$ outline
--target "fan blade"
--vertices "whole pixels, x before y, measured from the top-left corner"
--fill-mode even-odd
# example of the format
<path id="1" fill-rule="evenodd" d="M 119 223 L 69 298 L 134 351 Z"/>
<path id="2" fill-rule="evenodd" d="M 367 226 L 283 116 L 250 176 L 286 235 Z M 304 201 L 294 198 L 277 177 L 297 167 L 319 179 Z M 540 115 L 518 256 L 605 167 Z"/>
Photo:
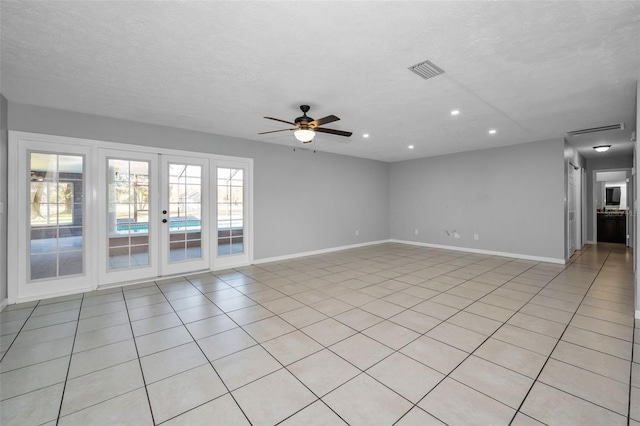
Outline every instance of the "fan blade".
<path id="1" fill-rule="evenodd" d="M 290 129 L 286 129 L 271 131 L 264 132 L 258 133 L 259 135 L 273 133 L 286 131 L 297 130 L 297 128 L 294 128 Z"/>
<path id="2" fill-rule="evenodd" d="M 352 132 L 348 132 L 339 130 L 322 128 L 315 128 L 314 131 L 317 132 L 332 134 L 340 136 L 349 137 L 352 135 Z"/>
<path id="3" fill-rule="evenodd" d="M 291 122 L 275 118 L 271 117 L 265 117 L 263 118 L 273 120 L 289 124 L 295 126 L 296 124 Z"/>
<path id="4" fill-rule="evenodd" d="M 311 121 L 309 124 L 310 127 L 316 127 L 333 122 L 340 120 L 341 119 L 333 115 L 331 115 L 317 120 Z"/>

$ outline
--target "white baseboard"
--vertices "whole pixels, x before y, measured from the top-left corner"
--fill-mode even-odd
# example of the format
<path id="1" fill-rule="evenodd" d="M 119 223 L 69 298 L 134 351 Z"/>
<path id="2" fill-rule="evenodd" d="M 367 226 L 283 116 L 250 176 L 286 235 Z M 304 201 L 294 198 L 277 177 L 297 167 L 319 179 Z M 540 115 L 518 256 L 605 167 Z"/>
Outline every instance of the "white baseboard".
<path id="1" fill-rule="evenodd" d="M 0 302 L 0 312 L 5 309 L 8 305 L 8 299 L 6 298 Z"/>
<path id="2" fill-rule="evenodd" d="M 536 256 L 515 253 L 486 250 L 471 248 L 427 243 L 404 240 L 400 240 L 390 239 L 389 242 L 399 243 L 413 245 L 435 248 L 481 254 L 491 255 L 536 261 L 560 264 L 564 265 L 566 260 L 559 258 L 555 258 Z"/>
<path id="3" fill-rule="evenodd" d="M 597 242 L 595 241 L 588 240 L 586 243 L 586 244 L 593 245 L 597 245 Z"/>
<path id="4" fill-rule="evenodd" d="M 66 296 L 88 292 L 92 291 L 97 289 L 94 287 L 88 287 L 84 288 L 57 292 L 49 293 L 44 295 L 38 296 L 28 296 L 15 299 L 15 301 L 11 300 L 11 304 L 16 304 L 48 299 Z"/>
<path id="5" fill-rule="evenodd" d="M 337 247 L 292 254 L 255 260 L 253 264 L 260 264 L 288 260 L 303 257 L 328 253 L 355 248 L 386 243 L 396 243 L 421 246 L 435 248 L 450 250 L 507 257 L 544 262 L 560 264 L 566 264 L 564 259 L 528 255 L 516 253 L 494 251 L 463 247 L 442 245 L 404 240 L 388 239 Z"/>
<path id="6" fill-rule="evenodd" d="M 286 255 L 260 259 L 254 260 L 253 264 L 261 264 L 281 261 L 321 254 L 324 254 L 339 251 L 350 249 L 391 242 L 393 240 L 377 240 L 379 241 L 374 241 L 344 246 L 335 247 L 299 253 L 290 254 Z"/>

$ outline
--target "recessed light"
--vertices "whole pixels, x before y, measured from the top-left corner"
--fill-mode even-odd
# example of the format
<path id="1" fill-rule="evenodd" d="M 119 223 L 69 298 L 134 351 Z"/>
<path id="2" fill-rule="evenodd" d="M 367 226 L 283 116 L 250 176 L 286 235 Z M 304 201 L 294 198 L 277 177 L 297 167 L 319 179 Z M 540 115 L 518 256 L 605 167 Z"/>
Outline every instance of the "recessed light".
<path id="1" fill-rule="evenodd" d="M 490 134 L 494 134 L 498 131 L 495 129 L 491 129 L 487 132 Z"/>
<path id="2" fill-rule="evenodd" d="M 608 151 L 611 147 L 611 145 L 601 145 L 599 146 L 592 147 L 598 152 L 604 152 Z"/>
<path id="3" fill-rule="evenodd" d="M 460 111 L 456 109 L 451 111 L 451 115 L 459 115 Z"/>
<path id="4" fill-rule="evenodd" d="M 409 144 L 408 149 L 414 149 L 414 145 L 410 145 Z"/>
<path id="5" fill-rule="evenodd" d="M 368 138 L 370 135 L 367 133 L 365 133 L 361 136 L 364 138 Z"/>

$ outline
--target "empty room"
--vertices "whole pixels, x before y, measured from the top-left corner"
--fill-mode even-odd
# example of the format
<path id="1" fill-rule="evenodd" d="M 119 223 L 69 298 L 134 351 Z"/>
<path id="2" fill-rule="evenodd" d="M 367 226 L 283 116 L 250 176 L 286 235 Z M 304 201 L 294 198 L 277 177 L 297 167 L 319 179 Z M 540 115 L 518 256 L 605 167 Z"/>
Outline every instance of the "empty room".
<path id="1" fill-rule="evenodd" d="M 64 425 L 640 425 L 640 343 L 636 266 L 638 184 L 636 130 L 640 108 L 640 1 L 130 1 L 0 0 L 0 425 Z"/>

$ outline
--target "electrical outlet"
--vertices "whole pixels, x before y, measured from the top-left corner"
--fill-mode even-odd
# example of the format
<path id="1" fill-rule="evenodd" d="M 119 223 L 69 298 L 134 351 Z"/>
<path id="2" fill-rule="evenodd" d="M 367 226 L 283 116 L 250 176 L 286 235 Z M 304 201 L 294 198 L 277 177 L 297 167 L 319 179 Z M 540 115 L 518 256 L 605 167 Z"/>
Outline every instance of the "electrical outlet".
<path id="1" fill-rule="evenodd" d="M 477 234 L 474 234 L 474 240 L 479 240 L 479 234 L 475 233 Z"/>
<path id="2" fill-rule="evenodd" d="M 419 230 L 417 229 L 414 230 L 414 235 L 417 235 L 415 236 L 419 235 Z"/>
<path id="3" fill-rule="evenodd" d="M 356 230 L 355 233 L 356 236 L 359 236 L 359 230 Z"/>

